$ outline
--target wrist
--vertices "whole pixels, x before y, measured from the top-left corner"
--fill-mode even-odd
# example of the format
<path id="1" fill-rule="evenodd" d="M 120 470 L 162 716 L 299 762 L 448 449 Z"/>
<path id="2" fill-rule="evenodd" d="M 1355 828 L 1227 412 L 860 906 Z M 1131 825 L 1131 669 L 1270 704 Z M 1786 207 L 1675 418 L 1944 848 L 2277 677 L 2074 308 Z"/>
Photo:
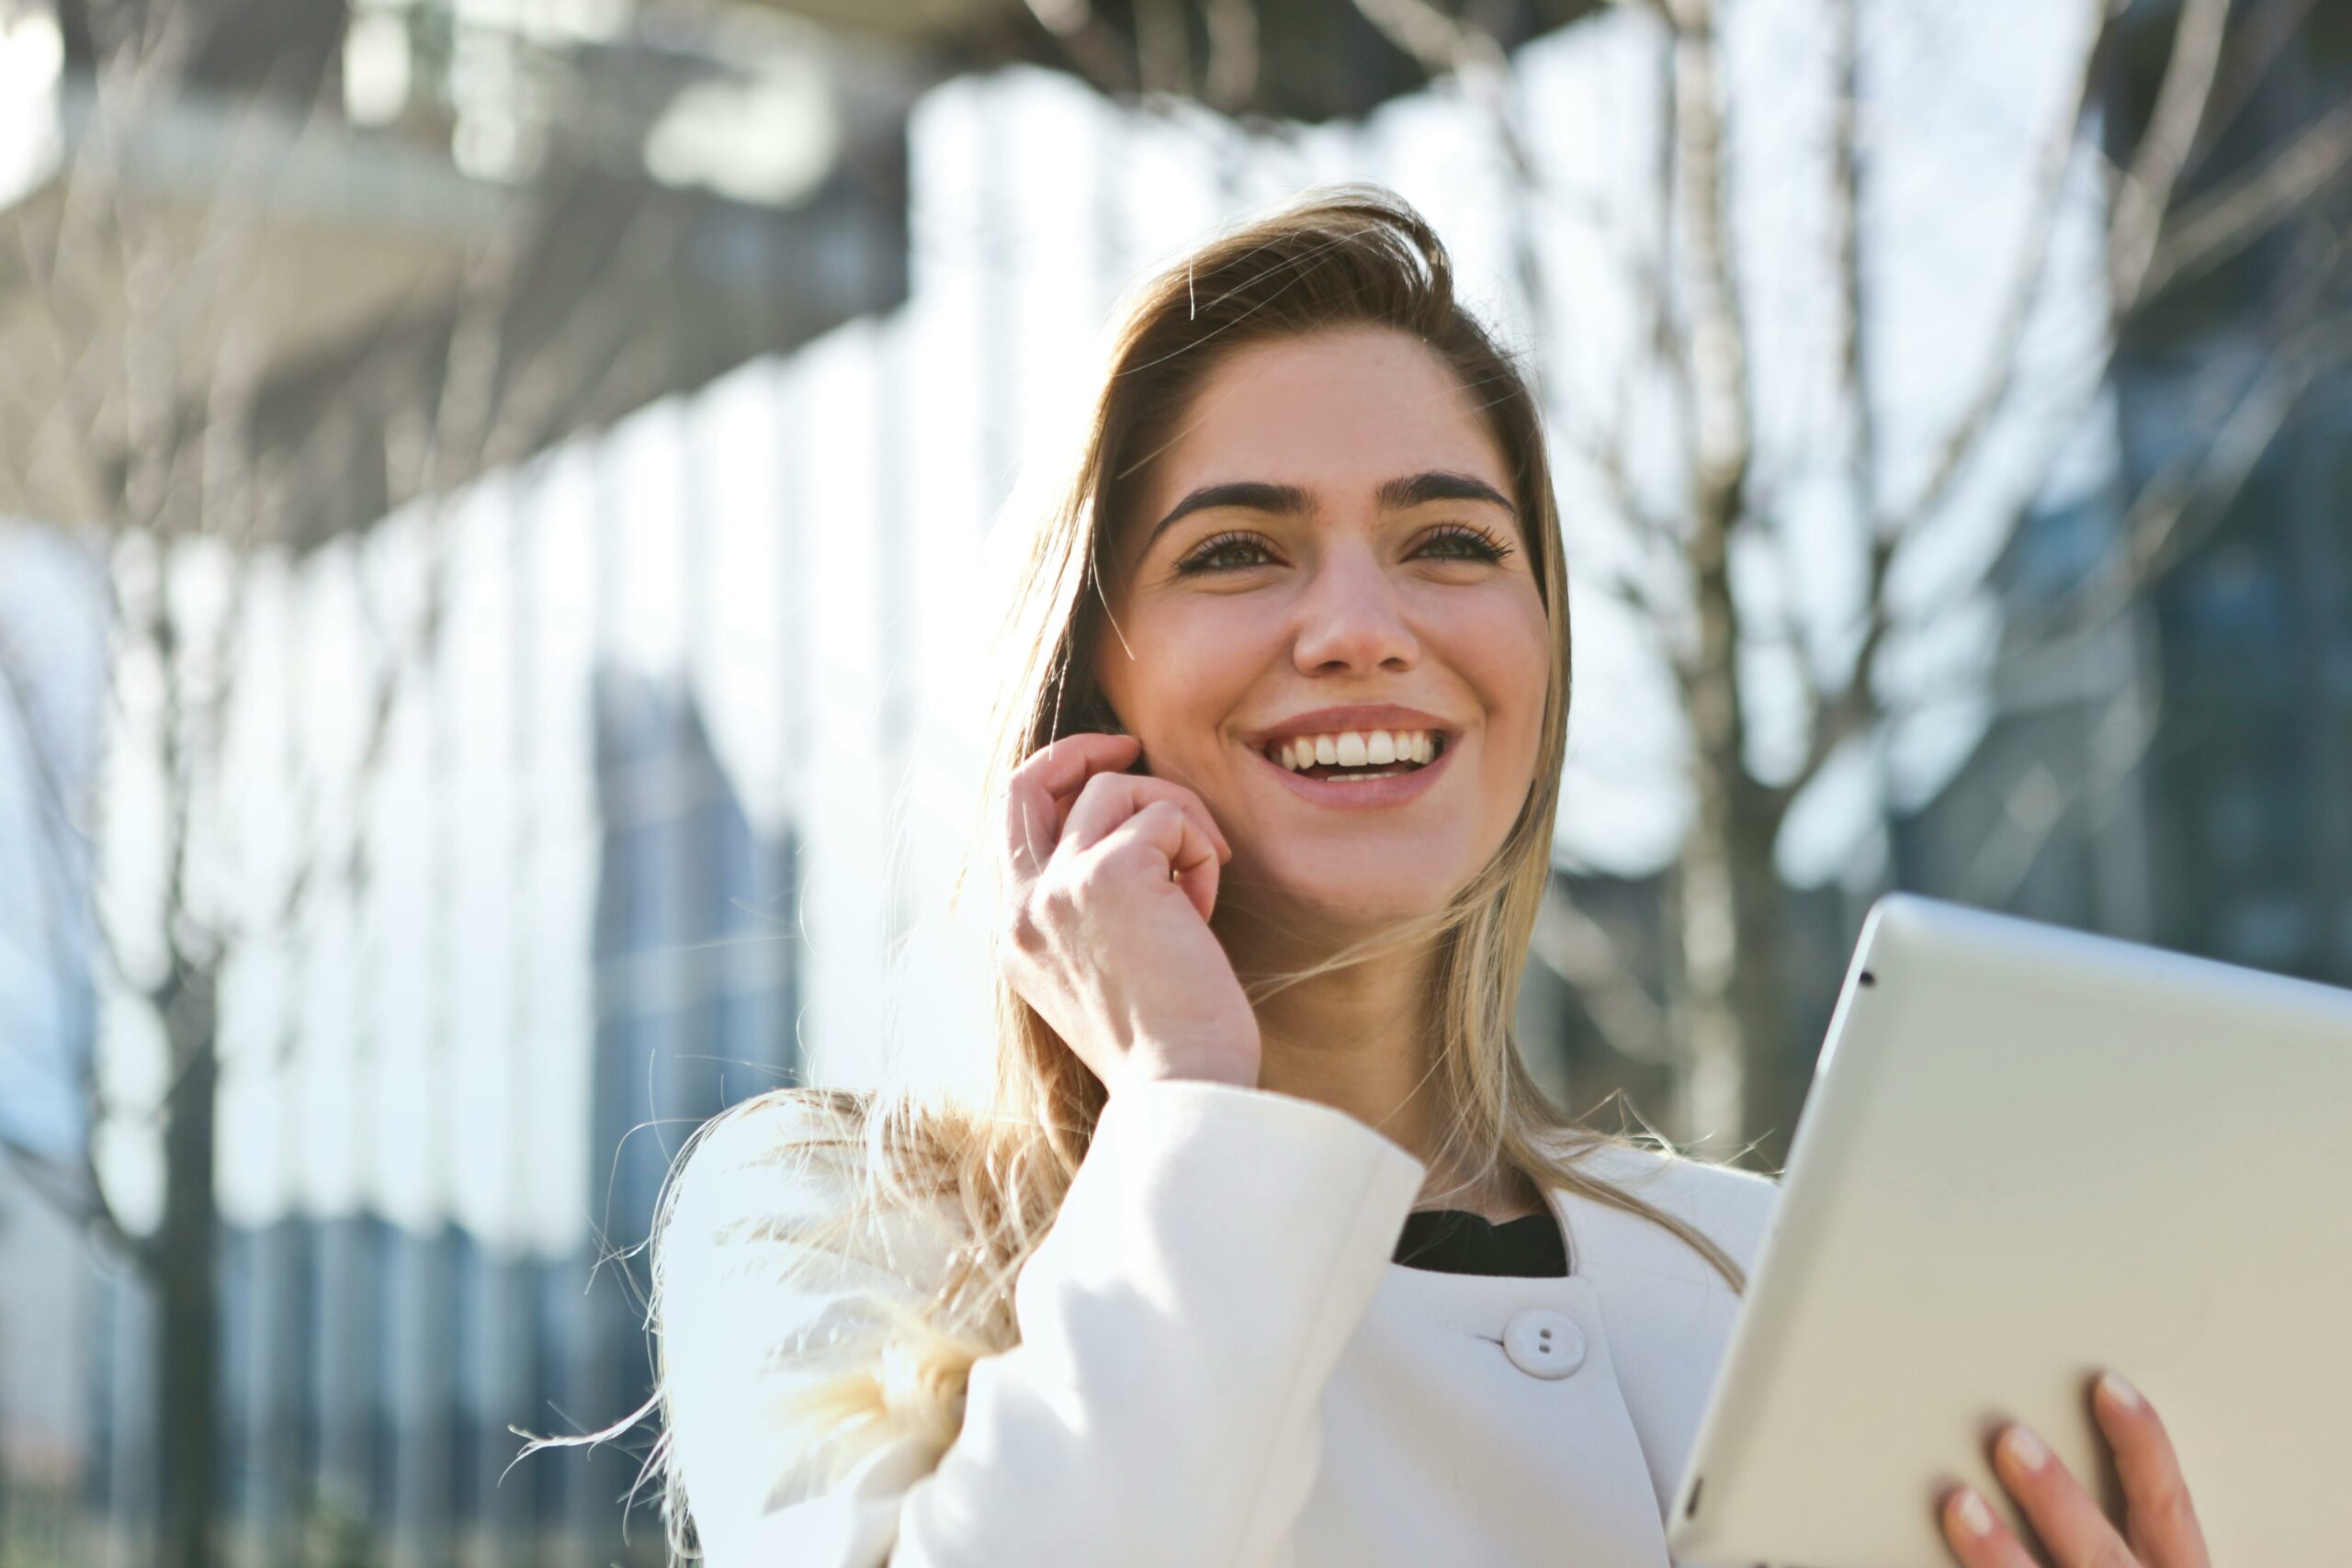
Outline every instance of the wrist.
<path id="1" fill-rule="evenodd" d="M 1225 1083 L 1236 1087 L 1253 1089 L 1260 1087 L 1260 1057 L 1256 1049 L 1207 1052 L 1198 1050 L 1174 1051 L 1138 1046 L 1129 1052 L 1121 1067 L 1114 1094 L 1118 1086 L 1150 1081 L 1197 1080 Z"/>

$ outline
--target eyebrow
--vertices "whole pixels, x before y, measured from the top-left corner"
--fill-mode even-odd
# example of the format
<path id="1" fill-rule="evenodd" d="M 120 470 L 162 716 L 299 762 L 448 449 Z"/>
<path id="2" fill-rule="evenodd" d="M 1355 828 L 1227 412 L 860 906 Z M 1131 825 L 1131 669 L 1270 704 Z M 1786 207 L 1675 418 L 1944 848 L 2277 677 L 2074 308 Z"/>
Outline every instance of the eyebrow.
<path id="1" fill-rule="evenodd" d="M 1151 527 L 1143 547 L 1147 554 L 1162 531 L 1192 513 L 1212 508 L 1238 508 L 1291 516 L 1306 516 L 1315 510 L 1312 496 L 1302 487 L 1261 481 L 1233 481 L 1198 488 L 1188 494 Z M 1382 481 L 1375 493 L 1377 502 L 1383 510 L 1401 510 L 1437 501 L 1467 501 L 1487 502 L 1500 507 L 1517 522 L 1518 509 L 1492 486 L 1470 475 L 1447 471 L 1428 471 Z"/>

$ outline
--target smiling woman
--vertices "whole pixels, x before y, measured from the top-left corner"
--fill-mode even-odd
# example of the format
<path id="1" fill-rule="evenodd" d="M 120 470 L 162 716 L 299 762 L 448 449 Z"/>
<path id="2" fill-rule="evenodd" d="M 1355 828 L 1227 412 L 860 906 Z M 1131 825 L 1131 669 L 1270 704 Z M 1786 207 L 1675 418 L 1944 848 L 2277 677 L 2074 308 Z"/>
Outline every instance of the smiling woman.
<path id="1" fill-rule="evenodd" d="M 1070 483 L 1037 517 L 1007 625 L 988 822 L 974 841 L 997 908 L 993 1100 L 970 1105 L 910 1082 L 865 1094 L 777 1090 L 716 1117 L 682 1151 L 658 1229 L 654 1269 L 673 1543 L 689 1521 L 712 1568 L 793 1565 L 1665 1562 L 1664 1512 L 1776 1190 L 1770 1180 L 1576 1125 L 1534 1088 L 1513 1032 L 1516 998 L 1550 863 L 1570 691 L 1566 581 L 1536 398 L 1517 365 L 1456 302 L 1447 252 L 1418 214 L 1385 190 L 1328 189 L 1211 241 L 1128 296 Z"/>

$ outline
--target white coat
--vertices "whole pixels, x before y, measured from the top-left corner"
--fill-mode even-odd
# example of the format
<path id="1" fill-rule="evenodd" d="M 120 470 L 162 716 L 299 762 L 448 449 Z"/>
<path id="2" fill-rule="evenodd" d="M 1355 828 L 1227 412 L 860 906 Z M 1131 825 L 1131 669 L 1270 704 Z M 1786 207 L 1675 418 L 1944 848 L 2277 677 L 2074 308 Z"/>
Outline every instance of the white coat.
<path id="1" fill-rule="evenodd" d="M 1051 1231 L 1021 1276 L 1014 1299 L 1022 1342 L 973 1366 L 960 1434 L 941 1456 L 910 1438 L 873 1454 L 836 1485 L 822 1486 L 772 1414 L 810 1374 L 809 1348 L 856 1314 L 863 1292 L 926 1294 L 945 1259 L 944 1234 L 901 1230 L 871 1258 L 840 1258 L 794 1289 L 776 1285 L 779 1242 L 760 1218 L 839 1201 L 829 1180 L 760 1160 L 756 1115 L 705 1141 L 681 1178 L 666 1249 L 662 1331 L 671 1380 L 671 1449 L 710 1568 L 1666 1568 L 1665 1516 L 1732 1325 L 1738 1300 L 1702 1258 L 1656 1224 L 1562 1190 L 1549 1194 L 1568 1242 L 1571 1274 L 1559 1278 L 1481 1277 L 1414 1269 L 1390 1259 L 1425 1178 L 1425 1165 L 1351 1115 L 1297 1097 L 1203 1081 L 1141 1083 L 1113 1097 Z M 1750 1266 L 1779 1190 L 1770 1179 L 1656 1153 L 1610 1147 L 1586 1167 L 1690 1223 Z"/>

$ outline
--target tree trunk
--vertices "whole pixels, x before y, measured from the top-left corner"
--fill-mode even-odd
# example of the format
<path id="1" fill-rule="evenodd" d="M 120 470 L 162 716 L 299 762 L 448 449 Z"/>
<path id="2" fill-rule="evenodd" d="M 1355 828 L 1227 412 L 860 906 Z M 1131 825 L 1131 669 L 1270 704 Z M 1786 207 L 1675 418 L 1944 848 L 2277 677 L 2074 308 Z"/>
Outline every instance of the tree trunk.
<path id="1" fill-rule="evenodd" d="M 1742 770 L 1734 782 L 1729 839 L 1736 961 L 1731 980 L 1733 1003 L 1747 1030 L 1741 1119 L 1744 1139 L 1755 1141 L 1757 1157 L 1775 1170 L 1782 1167 L 1809 1083 L 1810 1049 L 1798 1035 L 1786 970 L 1785 930 L 1792 910 L 1774 860 L 1781 813 L 1768 793 Z"/>
<path id="2" fill-rule="evenodd" d="M 1787 1139 L 1778 1116 L 1787 1032 L 1779 951 L 1780 892 L 1772 859 L 1780 807 L 1746 772 L 1744 694 L 1737 668 L 1742 622 L 1730 581 L 1730 537 L 1747 515 L 1753 446 L 1747 348 L 1725 192 L 1724 132 L 1713 0 L 1672 0 L 1672 139 L 1676 192 L 1691 256 L 1687 377 L 1691 436 L 1688 558 L 1695 620 L 1695 647 L 1677 662 L 1692 750 L 1693 817 L 1673 879 L 1683 957 L 1677 999 L 1686 1055 L 1679 1135 L 1722 1155 L 1760 1133 Z"/>
<path id="3" fill-rule="evenodd" d="M 1674 877 L 1683 953 L 1679 1004 L 1688 1053 L 1681 1121 L 1684 1138 L 1702 1142 L 1719 1157 L 1754 1141 L 1757 1157 L 1777 1169 L 1783 1161 L 1806 1085 L 1786 986 L 1781 926 L 1788 914 L 1772 854 L 1779 819 L 1772 799 L 1743 772 L 1702 756 L 1695 769 L 1696 811 Z"/>
<path id="4" fill-rule="evenodd" d="M 218 1078 L 217 996 L 213 965 L 177 965 L 161 1010 L 174 1073 L 163 1116 L 165 1201 L 153 1251 L 157 1313 L 155 1350 L 158 1487 L 158 1568 L 215 1568 L 221 1559 L 216 1546 L 219 1306 L 218 1302 L 219 1220 L 215 1179 L 215 1126 Z"/>

